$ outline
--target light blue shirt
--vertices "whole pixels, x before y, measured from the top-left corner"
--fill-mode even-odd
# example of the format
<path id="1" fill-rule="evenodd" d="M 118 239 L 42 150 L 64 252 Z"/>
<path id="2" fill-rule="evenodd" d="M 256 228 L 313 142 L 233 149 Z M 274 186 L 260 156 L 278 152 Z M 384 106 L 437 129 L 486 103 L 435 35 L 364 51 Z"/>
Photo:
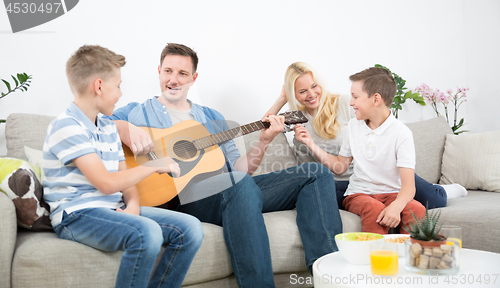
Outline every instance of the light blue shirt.
<path id="1" fill-rule="evenodd" d="M 50 206 L 52 227 L 56 226 L 62 221 L 63 212 L 70 214 L 75 211 L 82 209 L 98 207 L 104 207 L 115 209 L 124 205 L 121 192 L 107 195 L 97 190 L 76 166 L 73 160 L 79 157 L 92 153 L 96 153 L 102 161 L 108 172 L 118 172 L 119 162 L 125 160 L 120 140 L 115 123 L 107 119 L 97 118 L 97 126 L 88 118 L 78 106 L 72 103 L 69 108 L 50 123 L 43 148 L 43 166 L 45 177 L 43 184 L 44 188 L 44 199 Z"/>

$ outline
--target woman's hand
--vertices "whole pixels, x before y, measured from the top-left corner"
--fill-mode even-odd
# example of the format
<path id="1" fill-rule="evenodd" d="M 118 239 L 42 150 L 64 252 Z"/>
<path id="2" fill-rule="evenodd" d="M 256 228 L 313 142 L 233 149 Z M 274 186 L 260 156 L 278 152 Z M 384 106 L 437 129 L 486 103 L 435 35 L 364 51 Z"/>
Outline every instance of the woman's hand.
<path id="1" fill-rule="evenodd" d="M 310 135 L 303 125 L 297 124 L 293 129 L 295 133 L 295 138 L 300 142 L 304 144 L 309 148 L 311 149 L 310 145 L 314 143 Z"/>

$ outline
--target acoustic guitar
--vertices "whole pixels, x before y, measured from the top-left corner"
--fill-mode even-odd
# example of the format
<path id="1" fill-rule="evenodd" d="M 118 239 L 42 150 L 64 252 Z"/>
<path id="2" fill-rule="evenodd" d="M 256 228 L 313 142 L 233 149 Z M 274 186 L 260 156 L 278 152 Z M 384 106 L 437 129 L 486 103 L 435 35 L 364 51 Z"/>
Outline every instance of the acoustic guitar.
<path id="1" fill-rule="evenodd" d="M 146 154 L 134 155 L 127 145 L 123 145 L 126 163 L 129 168 L 150 164 L 156 160 L 168 157 L 179 164 L 181 173 L 178 177 L 174 177 L 169 173 L 160 174 L 154 173 L 140 182 L 136 186 L 139 192 L 140 206 L 160 206 L 166 204 L 184 190 L 190 183 L 208 178 L 221 173 L 225 169 L 226 161 L 222 151 L 218 146 L 234 138 L 270 127 L 270 122 L 258 121 L 211 135 L 205 126 L 195 120 L 187 120 L 165 129 L 159 129 L 147 127 L 139 127 L 151 135 L 154 145 L 154 151 Z M 301 111 L 292 111 L 281 114 L 285 119 L 285 124 L 290 125 L 308 122 Z"/>

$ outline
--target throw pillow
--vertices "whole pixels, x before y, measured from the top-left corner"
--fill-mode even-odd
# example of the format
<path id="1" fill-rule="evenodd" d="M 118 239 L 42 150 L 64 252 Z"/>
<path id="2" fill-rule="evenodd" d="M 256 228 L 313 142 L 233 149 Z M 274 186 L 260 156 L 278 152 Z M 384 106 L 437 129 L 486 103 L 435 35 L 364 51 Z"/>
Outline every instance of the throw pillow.
<path id="1" fill-rule="evenodd" d="M 443 156 L 442 175 L 439 183 L 447 184 L 456 183 L 463 185 L 466 189 L 477 190 L 483 190 L 495 192 L 500 192 L 500 149 L 498 143 L 500 143 L 500 131 L 492 131 L 492 132 L 464 134 L 458 135 L 446 135 L 445 149 Z"/>
<path id="2" fill-rule="evenodd" d="M 436 117 L 428 120 L 405 124 L 412 130 L 415 145 L 416 161 L 415 172 L 417 175 L 431 183 L 438 183 L 441 176 L 442 157 L 445 144 L 445 135 L 453 133 L 444 116 Z"/>
<path id="3" fill-rule="evenodd" d="M 29 163 L 33 166 L 39 169 L 40 172 L 36 174 L 40 177 L 39 178 L 41 183 L 43 186 L 43 181 L 45 177 L 42 164 L 43 158 L 43 151 L 31 148 L 27 146 L 24 146 L 24 149 L 25 155 Z"/>
<path id="4" fill-rule="evenodd" d="M 4 192 L 13 202 L 16 208 L 16 213 L 19 226 L 36 231 L 48 231 L 53 230 L 50 221 L 49 215 L 50 207 L 45 202 L 43 198 L 43 188 L 35 171 L 38 169 L 30 164 L 26 161 L 14 158 L 0 158 L 0 190 Z"/>

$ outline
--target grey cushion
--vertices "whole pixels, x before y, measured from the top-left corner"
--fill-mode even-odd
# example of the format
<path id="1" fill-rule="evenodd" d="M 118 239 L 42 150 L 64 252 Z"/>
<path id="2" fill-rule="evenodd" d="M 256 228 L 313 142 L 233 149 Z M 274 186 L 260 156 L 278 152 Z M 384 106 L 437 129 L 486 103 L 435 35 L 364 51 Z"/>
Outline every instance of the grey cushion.
<path id="1" fill-rule="evenodd" d="M 202 223 L 204 232 L 204 238 L 201 246 L 194 258 L 185 278 L 183 285 L 187 285 L 215 280 L 225 278 L 233 273 L 229 254 L 226 247 L 224 238 L 223 236 L 222 227 L 207 223 Z"/>
<path id="2" fill-rule="evenodd" d="M 0 248 L 0 287 L 10 287 L 11 283 L 11 263 L 14 251 L 16 240 L 17 223 L 15 207 L 11 199 L 7 195 L 0 191 L 0 209 L 1 213 L 0 220 L 1 241 Z"/>
<path id="3" fill-rule="evenodd" d="M 440 223 L 445 224 L 462 226 L 462 242 L 464 248 L 469 248 L 500 253 L 500 231 L 499 226 L 500 212 L 499 205 L 500 197 L 499 193 L 480 191 L 468 191 L 468 195 L 464 197 L 449 199 L 446 207 L 441 208 Z"/>
<path id="4" fill-rule="evenodd" d="M 469 133 L 457 135 L 446 135 L 446 142 L 443 157 L 442 174 L 440 182 L 445 184 L 458 183 L 468 189 L 476 190 L 477 189 L 500 193 L 500 131 L 490 131 L 481 133 Z M 471 173 L 471 171 L 477 171 L 477 173 Z"/>
<path id="5" fill-rule="evenodd" d="M 48 124 L 56 117 L 50 116 L 33 114 L 17 113 L 13 113 L 8 116 L 5 129 L 7 151 L 7 156 L 22 159 L 26 159 L 24 151 L 24 146 L 25 146 L 35 149 L 42 150 L 47 130 Z"/>
<path id="6" fill-rule="evenodd" d="M 296 224 L 296 210 L 290 210 L 288 211 L 283 211 L 267 213 L 263 214 L 266 225 L 271 251 L 273 270 L 274 273 L 279 273 L 299 271 L 307 271 L 305 260 L 305 256 L 303 247 L 298 228 Z"/>
<path id="7" fill-rule="evenodd" d="M 358 232 L 362 231 L 361 217 L 359 215 L 343 210 L 339 210 L 340 213 L 343 226 L 343 231 L 344 233 L 349 232 Z"/>
<path id="8" fill-rule="evenodd" d="M 443 116 L 424 121 L 406 124 L 410 129 L 412 131 L 415 145 L 416 157 L 416 164 L 415 173 L 424 179 L 431 183 L 438 183 L 441 176 L 441 166 L 446 134 L 450 134 L 453 133 L 449 125 Z"/>
<path id="9" fill-rule="evenodd" d="M 116 277 L 123 251 L 105 252 L 71 241 L 59 239 L 55 233 L 49 232 L 32 232 L 26 230 L 18 232 L 15 255 L 12 264 L 12 278 L 17 287 L 71 287 L 75 280 L 75 275 L 79 275 L 77 282 L 81 284 L 85 283 L 84 287 L 114 287 Z M 232 275 L 232 270 L 229 257 L 224 240 L 221 227 L 206 223 L 202 223 L 205 235 L 200 249 L 196 255 L 185 279 L 185 285 L 216 280 Z M 54 283 L 54 278 L 59 279 Z M 161 253 L 165 252 L 163 247 Z"/>
<path id="10" fill-rule="evenodd" d="M 289 168 L 297 165 L 297 161 L 292 150 L 287 141 L 284 133 L 279 133 L 270 144 L 267 149 L 264 157 L 258 168 L 252 176 L 255 176 Z M 234 140 L 241 154 L 247 153 L 257 142 L 260 136 L 260 132 L 254 132 L 241 137 Z"/>
<path id="11" fill-rule="evenodd" d="M 75 242 L 59 239 L 55 233 L 51 232 L 42 232 L 20 231 L 17 238 L 16 249 L 12 265 L 12 277 L 13 287 L 112 287 L 114 286 L 122 252 L 103 252 Z"/>

